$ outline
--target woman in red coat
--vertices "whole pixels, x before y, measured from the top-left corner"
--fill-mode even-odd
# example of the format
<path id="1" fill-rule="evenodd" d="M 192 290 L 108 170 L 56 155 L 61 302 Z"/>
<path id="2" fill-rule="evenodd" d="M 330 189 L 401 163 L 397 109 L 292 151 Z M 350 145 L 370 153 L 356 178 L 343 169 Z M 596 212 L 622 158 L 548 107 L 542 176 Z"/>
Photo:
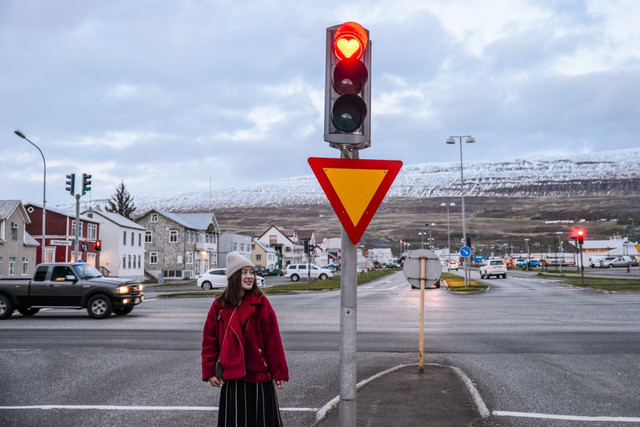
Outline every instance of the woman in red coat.
<path id="1" fill-rule="evenodd" d="M 202 350 L 202 379 L 215 387 L 221 387 L 218 422 L 218 426 L 282 426 L 277 397 L 276 388 L 281 389 L 289 378 L 288 369 L 275 312 L 263 292 L 258 288 L 253 263 L 236 252 L 231 252 L 226 257 L 228 286 L 214 301 L 210 309 L 204 326 Z"/>

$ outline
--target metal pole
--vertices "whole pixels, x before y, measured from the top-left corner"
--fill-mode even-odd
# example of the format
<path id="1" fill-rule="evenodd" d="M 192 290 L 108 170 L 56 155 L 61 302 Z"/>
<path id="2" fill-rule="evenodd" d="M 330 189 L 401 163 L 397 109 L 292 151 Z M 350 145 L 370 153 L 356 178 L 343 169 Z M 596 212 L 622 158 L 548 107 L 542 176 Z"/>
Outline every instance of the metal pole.
<path id="1" fill-rule="evenodd" d="M 80 194 L 75 194 L 76 202 L 76 208 L 75 225 L 74 236 L 75 234 L 74 250 L 74 254 L 72 257 L 72 262 L 78 261 L 79 247 L 79 240 L 80 222 L 79 220 Z"/>
<path id="2" fill-rule="evenodd" d="M 447 205 L 447 220 L 448 240 L 448 259 L 450 260 L 451 247 L 450 236 L 450 220 L 449 205 Z"/>
<path id="3" fill-rule="evenodd" d="M 357 412 L 356 398 L 357 384 L 357 368 L 356 364 L 357 350 L 357 254 L 356 245 L 352 243 L 347 233 L 342 226 L 341 235 L 342 267 L 341 280 L 341 303 L 340 324 L 341 334 L 340 357 L 340 389 L 339 426 L 356 426 Z M 358 158 L 358 151 L 341 150 L 341 158 Z"/>
<path id="4" fill-rule="evenodd" d="M 423 256 L 420 259 L 420 295 L 421 293 L 420 302 L 420 327 L 419 348 L 419 352 L 420 356 L 419 361 L 419 373 L 424 373 L 424 308 L 425 290 L 426 268 L 426 260 Z"/>
<path id="5" fill-rule="evenodd" d="M 41 263 L 45 262 L 46 224 L 46 161 L 44 155 L 42 151 L 36 144 L 31 141 L 19 130 L 15 130 L 14 133 L 27 141 L 37 149 L 42 156 L 44 172 L 43 175 L 43 195 L 42 218 L 42 232 L 41 255 Z"/>

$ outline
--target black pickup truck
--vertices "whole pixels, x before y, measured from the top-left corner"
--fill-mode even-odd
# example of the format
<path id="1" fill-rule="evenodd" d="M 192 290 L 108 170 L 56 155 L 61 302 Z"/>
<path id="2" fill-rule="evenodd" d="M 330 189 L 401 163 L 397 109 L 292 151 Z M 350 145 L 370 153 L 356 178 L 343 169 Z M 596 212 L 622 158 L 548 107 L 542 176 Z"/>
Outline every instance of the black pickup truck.
<path id="1" fill-rule="evenodd" d="M 98 319 L 109 317 L 112 312 L 118 315 L 125 315 L 131 312 L 135 305 L 139 304 L 144 300 L 143 285 L 138 281 L 119 278 L 111 278 L 105 277 L 92 265 L 84 263 L 54 263 L 50 264 L 38 264 L 33 279 L 0 279 L 0 319 L 10 318 L 16 308 L 23 316 L 31 316 L 35 314 L 43 307 L 87 309 L 89 316 Z"/>

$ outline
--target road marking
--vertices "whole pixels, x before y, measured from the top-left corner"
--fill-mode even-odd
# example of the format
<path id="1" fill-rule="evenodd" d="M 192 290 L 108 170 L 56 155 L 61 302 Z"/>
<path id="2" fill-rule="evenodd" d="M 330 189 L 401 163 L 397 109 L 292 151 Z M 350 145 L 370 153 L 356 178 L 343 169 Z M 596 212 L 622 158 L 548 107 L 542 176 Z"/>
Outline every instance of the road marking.
<path id="1" fill-rule="evenodd" d="M 640 422 L 640 417 L 622 417 L 600 416 L 587 416 L 563 415 L 519 412 L 503 411 L 493 411 L 492 415 L 499 416 L 517 417 L 528 418 L 553 419 L 557 420 L 580 421 L 603 422 L 629 422 L 636 423 Z"/>
<path id="2" fill-rule="evenodd" d="M 201 406 L 129 406 L 107 405 L 31 405 L 29 406 L 0 406 L 0 410 L 49 410 L 53 409 L 74 410 L 99 410 L 134 411 L 218 411 L 219 407 Z M 320 408 L 280 408 L 281 411 L 288 412 L 317 412 Z"/>

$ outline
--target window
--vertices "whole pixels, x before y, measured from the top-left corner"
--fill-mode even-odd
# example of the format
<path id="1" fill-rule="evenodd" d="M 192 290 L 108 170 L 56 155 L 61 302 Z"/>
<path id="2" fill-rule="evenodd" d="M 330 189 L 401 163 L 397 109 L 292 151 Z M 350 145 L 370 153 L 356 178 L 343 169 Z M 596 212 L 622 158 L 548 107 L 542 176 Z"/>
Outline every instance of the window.
<path id="1" fill-rule="evenodd" d="M 187 251 L 185 255 L 186 260 L 186 264 L 193 264 L 193 252 Z"/>
<path id="2" fill-rule="evenodd" d="M 18 240 L 18 224 L 12 222 L 11 225 L 11 240 L 16 241 Z"/>
<path id="3" fill-rule="evenodd" d="M 142 245 L 142 233 L 139 233 L 138 236 L 138 246 L 141 247 Z"/>
<path id="4" fill-rule="evenodd" d="M 29 263 L 29 259 L 27 258 L 22 258 L 22 275 L 27 275 L 28 273 Z"/>
<path id="5" fill-rule="evenodd" d="M 138 262 L 138 268 L 142 268 L 141 259 L 141 255 L 139 255 L 137 256 Z"/>
<path id="6" fill-rule="evenodd" d="M 177 243 L 178 241 L 178 231 L 176 230 L 170 230 L 169 242 L 172 243 Z"/>
<path id="7" fill-rule="evenodd" d="M 178 255 L 177 258 L 177 264 L 181 264 L 183 263 L 183 259 L 182 255 Z"/>
<path id="8" fill-rule="evenodd" d="M 152 243 L 152 231 L 150 230 L 146 230 L 145 233 L 145 244 L 148 243 Z"/>
<path id="9" fill-rule="evenodd" d="M 88 224 L 87 227 L 87 238 L 91 240 L 95 240 L 97 237 L 97 224 Z"/>
<path id="10" fill-rule="evenodd" d="M 256 254 L 256 261 L 261 261 L 262 259 L 262 255 L 260 254 Z"/>
<path id="11" fill-rule="evenodd" d="M 127 256 L 128 260 L 128 264 L 127 268 L 130 269 L 132 268 L 131 255 L 129 255 Z"/>
<path id="12" fill-rule="evenodd" d="M 122 258 L 122 269 L 126 269 L 126 255 L 123 255 Z"/>
<path id="13" fill-rule="evenodd" d="M 131 232 L 131 246 L 134 246 L 135 244 L 135 237 L 134 232 Z"/>
<path id="14" fill-rule="evenodd" d="M 8 272 L 9 276 L 14 276 L 15 274 L 15 269 L 16 259 L 15 257 L 11 257 L 10 259 L 9 257 L 9 270 Z"/>
<path id="15" fill-rule="evenodd" d="M 154 214 L 151 214 L 150 218 L 150 222 L 154 223 L 158 222 L 158 214 L 156 213 L 152 213 Z"/>
<path id="16" fill-rule="evenodd" d="M 123 231 L 123 245 L 126 245 L 127 237 L 127 232 L 125 231 Z"/>
<path id="17" fill-rule="evenodd" d="M 149 263 L 152 264 L 157 264 L 158 262 L 158 252 L 150 252 L 150 258 Z"/>
<path id="18" fill-rule="evenodd" d="M 48 269 L 48 267 L 46 266 L 41 266 L 37 268 L 37 269 L 34 276 L 34 281 L 45 281 Z"/>
<path id="19" fill-rule="evenodd" d="M 3 271 L 3 264 L 2 260 L 3 261 L 2 257 L 0 257 L 0 275 L 2 275 Z"/>
<path id="20" fill-rule="evenodd" d="M 79 223 L 78 237 L 83 237 L 83 224 L 81 220 Z M 75 237 L 76 231 L 76 224 L 74 219 L 72 222 L 72 233 Z"/>

